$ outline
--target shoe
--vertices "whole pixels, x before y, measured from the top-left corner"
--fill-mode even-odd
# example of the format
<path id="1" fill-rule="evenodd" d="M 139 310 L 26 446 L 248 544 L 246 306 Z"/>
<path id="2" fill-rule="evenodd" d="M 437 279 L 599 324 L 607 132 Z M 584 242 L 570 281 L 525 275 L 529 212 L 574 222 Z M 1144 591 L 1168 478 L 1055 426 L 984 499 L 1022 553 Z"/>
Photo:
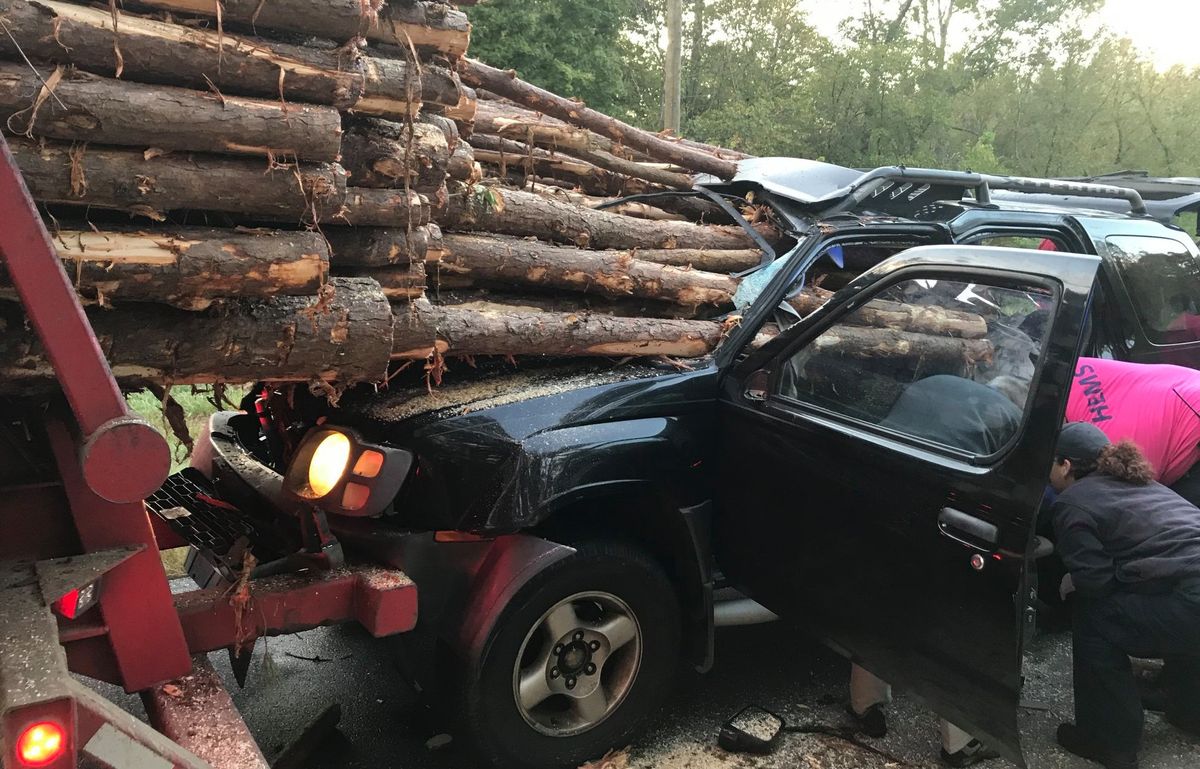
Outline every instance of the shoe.
<path id="1" fill-rule="evenodd" d="M 941 752 L 941 760 L 946 764 L 952 767 L 967 767 L 985 761 L 997 758 L 1001 755 L 976 739 L 974 739 L 963 748 L 953 753 L 948 752 L 943 748 Z"/>
<path id="2" fill-rule="evenodd" d="M 1073 723 L 1063 723 L 1057 729 L 1057 743 L 1069 752 L 1082 758 L 1102 764 L 1107 769 L 1139 769 L 1136 754 L 1119 753 L 1096 743 L 1093 738 Z"/>
<path id="3" fill-rule="evenodd" d="M 868 737 L 875 738 L 881 738 L 887 735 L 887 728 L 886 717 L 882 706 L 877 704 L 870 707 L 860 715 L 855 712 L 851 706 L 847 705 L 846 710 L 854 721 L 856 731 Z"/>

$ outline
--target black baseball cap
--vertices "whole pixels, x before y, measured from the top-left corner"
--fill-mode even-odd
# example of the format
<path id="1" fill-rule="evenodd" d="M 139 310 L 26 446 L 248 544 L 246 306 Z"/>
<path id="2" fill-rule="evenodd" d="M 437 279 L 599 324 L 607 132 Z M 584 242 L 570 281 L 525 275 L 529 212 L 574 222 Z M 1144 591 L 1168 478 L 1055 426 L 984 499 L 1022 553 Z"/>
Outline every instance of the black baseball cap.
<path id="1" fill-rule="evenodd" d="M 1056 457 L 1075 460 L 1090 461 L 1096 460 L 1103 449 L 1111 443 L 1108 437 L 1095 425 L 1087 422 L 1070 422 L 1063 427 L 1058 438 L 1056 449 Z"/>

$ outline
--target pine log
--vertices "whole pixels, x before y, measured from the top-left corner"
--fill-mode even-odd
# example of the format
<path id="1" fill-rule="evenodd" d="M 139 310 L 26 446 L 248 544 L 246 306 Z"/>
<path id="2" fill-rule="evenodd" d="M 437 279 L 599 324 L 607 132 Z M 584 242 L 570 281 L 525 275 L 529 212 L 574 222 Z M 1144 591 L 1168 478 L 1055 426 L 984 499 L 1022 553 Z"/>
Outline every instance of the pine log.
<path id="1" fill-rule="evenodd" d="M 53 240 L 65 269 L 83 300 L 103 306 L 128 301 L 155 302 L 195 311 L 207 309 L 215 300 L 227 298 L 253 299 L 274 296 L 311 296 L 317 293 L 328 272 L 328 248 L 320 234 L 301 231 L 243 231 L 202 228 L 168 227 L 150 232 L 125 229 L 103 230 L 53 230 Z M 8 278 L 0 267 L 0 278 L 7 289 Z"/>
<path id="2" fill-rule="evenodd" d="M 343 162 L 354 186 L 374 188 L 404 188 L 406 178 L 409 189 L 421 192 L 435 192 L 445 183 L 450 154 L 445 137 L 438 127 L 422 123 L 413 123 L 411 128 L 405 124 L 373 118 L 367 118 L 351 123 L 343 140 Z"/>
<path id="3" fill-rule="evenodd" d="M 609 206 L 605 209 L 612 213 L 638 218 L 661 221 L 687 221 L 686 217 L 638 201 L 629 201 L 613 204 L 618 199 L 610 197 L 594 196 L 561 187 L 540 182 L 531 182 L 524 188 L 548 198 L 571 203 L 575 205 L 594 209 L 603 206 Z"/>
<path id="4" fill-rule="evenodd" d="M 699 172 L 709 173 L 724 179 L 731 179 L 737 172 L 737 163 L 720 158 L 712 154 L 683 145 L 634 127 L 587 107 L 583 103 L 566 99 L 517 78 L 514 72 L 500 70 L 471 59 L 463 59 L 460 64 L 460 73 L 469 84 L 495 92 L 529 108 L 596 132 L 620 143 L 642 151 L 654 158 Z"/>
<path id="5" fill-rule="evenodd" d="M 478 101 L 475 90 L 462 85 L 460 98 L 458 104 L 450 107 L 439 108 L 441 114 L 457 122 L 464 137 L 468 137 L 473 133 L 475 121 L 478 109 Z"/>
<path id="6" fill-rule="evenodd" d="M 416 115 L 418 111 L 412 105 L 425 106 L 440 105 L 450 107 L 456 106 L 462 99 L 462 87 L 456 74 L 447 69 L 429 64 L 422 64 L 419 72 L 414 72 L 410 63 L 405 60 L 371 56 L 364 56 L 359 60 L 365 82 L 363 97 L 352 106 L 354 111 L 370 115 L 394 118 L 405 114 Z"/>
<path id="7" fill-rule="evenodd" d="M 390 302 L 408 302 L 420 299 L 425 295 L 426 283 L 426 267 L 423 262 L 415 261 L 407 264 L 376 268 L 351 268 L 338 270 L 344 275 L 371 279 L 377 282 Z"/>
<path id="8" fill-rule="evenodd" d="M 207 91 L 213 85 L 224 95 L 245 95 L 329 105 L 343 110 L 357 105 L 364 90 L 364 76 L 333 52 L 174 24 L 123 12 L 115 35 L 110 11 L 56 0 L 0 0 L 0 16 L 8 33 L 0 37 L 0 56 L 18 61 L 22 53 L 36 60 L 76 66 L 94 73 L 150 83 L 187 86 Z"/>
<path id="9" fill-rule="evenodd" d="M 448 147 L 451 152 L 455 151 L 458 147 L 462 139 L 457 123 L 447 117 L 440 115 L 426 112 L 422 112 L 416 119 L 420 122 L 437 127 L 443 134 L 446 140 Z"/>
<path id="10" fill-rule="evenodd" d="M 508 312 L 479 311 L 454 307 L 437 307 L 419 299 L 407 307 L 397 309 L 392 358 L 399 360 L 421 360 L 436 354 L 455 356 L 511 355 L 584 356 L 654 356 L 663 355 L 688 358 L 705 355 L 721 340 L 722 324 L 709 321 L 628 318 L 588 313 Z"/>
<path id="11" fill-rule="evenodd" d="M 328 223 L 354 226 L 409 227 L 420 227 L 429 223 L 431 215 L 430 203 L 426 196 L 415 192 L 406 193 L 402 190 L 353 187 L 347 189 L 344 206 L 341 212 Z"/>
<path id="12" fill-rule="evenodd" d="M 730 304 L 739 281 L 728 276 L 655 263 L 635 258 L 629 253 L 597 251 L 550 245 L 540 241 L 492 236 L 458 235 L 445 236 L 446 254 L 440 265 L 440 274 L 462 275 L 482 283 L 556 288 L 613 297 L 636 297 L 659 300 L 687 306 L 712 305 L 721 306 Z"/>
<path id="13" fill-rule="evenodd" d="M 166 212 L 178 210 L 222 211 L 291 222 L 325 221 L 341 212 L 345 195 L 345 172 L 336 164 L 301 164 L 299 168 L 283 166 L 267 168 L 263 161 L 181 153 L 147 157 L 141 151 L 111 148 L 73 147 L 20 140 L 9 143 L 32 197 L 41 202 L 77 204 L 123 210 L 157 220 L 164 220 Z"/>
<path id="14" fill-rule="evenodd" d="M 573 313 L 585 312 L 635 318 L 696 319 L 698 308 L 635 298 L 622 298 L 616 299 L 592 295 L 575 295 L 565 296 L 560 293 L 532 294 L 482 288 L 438 291 L 437 303 L 442 306 L 460 307 L 464 309 L 487 311 L 501 311 Z"/>
<path id="15" fill-rule="evenodd" d="M 476 161 L 473 146 L 465 142 L 460 142 L 451 154 L 447 170 L 447 174 L 450 179 L 464 183 L 473 184 L 481 180 L 482 172 L 479 165 Z"/>
<path id="16" fill-rule="evenodd" d="M 235 301 L 206 312 L 190 312 L 140 304 L 114 310 L 95 309 L 88 313 L 101 347 L 118 379 L 127 386 L 149 383 L 174 384 L 256 381 L 268 376 L 272 381 L 375 381 L 383 378 L 392 344 L 392 312 L 384 294 L 376 282 L 364 279 L 332 278 L 319 297 L 275 297 L 267 300 Z M 35 334 L 22 329 L 20 317 L 9 317 L 6 333 L 0 334 L 0 390 L 12 391 L 53 384 L 55 374 Z"/>
<path id="17" fill-rule="evenodd" d="M 252 155 L 320 161 L 336 161 L 340 152 L 341 119 L 337 110 L 331 107 L 227 97 L 181 88 L 120 81 L 66 70 L 49 95 L 43 83 L 56 75 L 53 70 L 42 68 L 38 74 L 23 64 L 0 62 L 0 117 L 11 131 L 58 139 L 173 150 Z"/>
<path id="18" fill-rule="evenodd" d="M 331 249 L 331 261 L 334 266 L 377 267 L 426 261 L 427 253 L 431 247 L 439 259 L 442 254 L 442 235 L 439 227 L 432 225 L 412 228 L 411 232 L 404 228 L 360 227 L 348 228 L 332 228 L 326 233 Z"/>
<path id="19" fill-rule="evenodd" d="M 740 228 L 698 225 L 687 222 L 654 222 L 579 207 L 571 204 L 545 198 L 534 193 L 475 186 L 451 195 L 440 222 L 447 229 L 482 231 L 521 236 L 532 236 L 583 247 L 620 249 L 639 248 L 743 249 L 752 247 L 752 241 Z"/>
<path id="20" fill-rule="evenodd" d="M 220 6 L 208 0 L 136 0 L 138 4 L 180 13 L 214 17 L 220 14 L 224 22 L 233 22 L 259 29 L 274 29 L 345 41 L 361 36 L 371 40 L 404 47 L 415 46 L 419 51 L 456 57 L 464 55 L 469 45 L 470 25 L 465 14 L 440 3 L 417 0 L 387 4 L 357 0 L 222 0 Z"/>
<path id="21" fill-rule="evenodd" d="M 756 249 L 732 249 L 728 250 L 700 249 L 634 249 L 628 253 L 637 259 L 680 267 L 687 267 L 697 270 L 715 273 L 728 273 L 739 272 L 755 267 L 761 262 L 762 253 Z"/>
<path id="22" fill-rule="evenodd" d="M 892 328 L 897 330 L 974 339 L 984 338 L 989 328 L 984 318 L 976 314 L 948 309 L 932 305 L 916 305 L 884 300 L 872 300 L 845 317 L 847 323 L 857 325 Z M 827 302 L 833 295 L 832 291 L 809 287 L 791 299 L 790 304 L 803 315 L 807 315 Z"/>
<path id="23" fill-rule="evenodd" d="M 992 343 L 985 339 L 966 339 L 910 332 L 884 328 L 838 325 L 825 331 L 810 344 L 811 348 L 821 353 L 862 359 L 919 358 L 929 361 L 954 365 L 970 365 L 991 360 L 993 351 Z"/>

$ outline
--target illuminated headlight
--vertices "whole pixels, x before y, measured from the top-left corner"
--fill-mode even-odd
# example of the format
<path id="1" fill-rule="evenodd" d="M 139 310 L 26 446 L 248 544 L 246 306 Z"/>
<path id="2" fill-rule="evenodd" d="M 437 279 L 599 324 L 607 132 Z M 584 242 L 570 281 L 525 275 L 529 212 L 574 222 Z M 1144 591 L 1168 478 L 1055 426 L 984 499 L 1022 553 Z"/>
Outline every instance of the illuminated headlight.
<path id="1" fill-rule="evenodd" d="M 369 516 L 383 512 L 394 498 L 412 466 L 413 454 L 405 450 L 365 443 L 355 431 L 346 428 L 321 426 L 311 430 L 294 457 L 284 479 L 284 490 L 292 496 L 315 504 L 327 512 L 344 515 Z"/>

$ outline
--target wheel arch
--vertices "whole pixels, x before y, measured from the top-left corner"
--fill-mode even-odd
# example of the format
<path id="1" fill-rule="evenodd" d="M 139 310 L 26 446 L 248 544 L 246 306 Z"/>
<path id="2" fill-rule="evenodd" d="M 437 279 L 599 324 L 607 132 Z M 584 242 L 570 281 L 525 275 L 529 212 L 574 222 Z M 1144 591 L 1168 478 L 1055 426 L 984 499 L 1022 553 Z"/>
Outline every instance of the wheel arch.
<path id="1" fill-rule="evenodd" d="M 713 583 L 711 554 L 712 502 L 707 500 L 691 506 L 679 506 L 660 486 L 645 480 L 609 481 L 572 490 L 555 498 L 538 525 L 528 532 L 550 541 L 570 545 L 595 539 L 613 540 L 644 550 L 659 563 L 675 588 L 680 603 L 685 657 L 701 672 L 707 671 L 713 663 Z"/>

